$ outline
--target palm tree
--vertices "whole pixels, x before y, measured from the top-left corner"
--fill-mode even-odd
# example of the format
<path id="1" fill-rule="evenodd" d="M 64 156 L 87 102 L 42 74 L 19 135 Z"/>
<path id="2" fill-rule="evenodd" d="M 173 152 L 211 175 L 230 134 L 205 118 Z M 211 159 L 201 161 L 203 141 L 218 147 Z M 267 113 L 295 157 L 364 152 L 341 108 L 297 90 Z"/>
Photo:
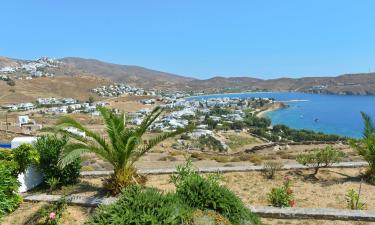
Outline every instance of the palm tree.
<path id="1" fill-rule="evenodd" d="M 355 149 L 356 149 L 359 155 L 363 156 L 366 161 L 367 161 L 369 165 L 369 169 L 367 170 L 366 175 L 369 181 L 373 183 L 375 183 L 375 128 L 374 124 L 373 124 L 370 116 L 363 112 L 361 112 L 361 113 L 364 123 L 363 138 L 360 140 L 352 140 L 351 142 L 351 146 Z"/>
<path id="2" fill-rule="evenodd" d="M 156 107 L 143 121 L 138 127 L 128 127 L 126 118 L 124 113 L 117 115 L 110 110 L 104 107 L 98 107 L 105 125 L 108 138 L 105 138 L 101 135 L 88 129 L 82 125 L 76 120 L 67 116 L 61 117 L 58 121 L 54 129 L 56 131 L 67 135 L 72 139 L 64 148 L 60 157 L 59 166 L 64 167 L 72 162 L 84 153 L 94 153 L 109 162 L 114 168 L 114 172 L 112 176 L 106 180 L 105 185 L 112 194 L 116 194 L 120 192 L 122 188 L 134 183 L 138 183 L 143 184 L 145 181 L 145 177 L 139 175 L 134 165 L 136 161 L 153 147 L 162 141 L 168 138 L 185 132 L 191 128 L 182 129 L 178 129 L 174 132 L 164 133 L 150 140 L 144 141 L 143 136 L 154 121 L 159 117 L 162 112 L 161 107 Z M 65 131 L 70 127 L 75 128 L 85 133 L 85 137 Z"/>

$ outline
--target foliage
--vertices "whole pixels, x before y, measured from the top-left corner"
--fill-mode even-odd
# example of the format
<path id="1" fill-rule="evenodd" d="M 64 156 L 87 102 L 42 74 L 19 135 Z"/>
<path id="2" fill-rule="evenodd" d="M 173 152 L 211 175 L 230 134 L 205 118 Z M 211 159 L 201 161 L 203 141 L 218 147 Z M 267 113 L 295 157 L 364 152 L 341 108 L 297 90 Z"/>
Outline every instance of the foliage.
<path id="1" fill-rule="evenodd" d="M 116 114 L 109 109 L 102 107 L 98 107 L 105 125 L 108 140 L 99 134 L 92 131 L 83 126 L 76 120 L 70 117 L 65 116 L 60 118 L 56 125 L 54 131 L 66 134 L 73 140 L 64 146 L 61 153 L 61 157 L 58 163 L 60 167 L 64 168 L 85 153 L 91 152 L 108 161 L 114 168 L 114 173 L 106 183 L 109 190 L 114 195 L 120 193 L 122 188 L 134 183 L 138 183 L 142 184 L 145 181 L 143 176 L 138 175 L 134 163 L 142 156 L 146 153 L 153 147 L 162 141 L 168 138 L 182 133 L 189 129 L 179 129 L 175 132 L 165 133 L 147 141 L 143 140 L 143 136 L 151 125 L 159 116 L 162 112 L 161 107 L 156 107 L 143 121 L 138 127 L 127 127 L 127 121 L 124 113 Z M 85 133 L 85 137 L 80 136 L 66 131 L 69 127 L 75 128 Z"/>
<path id="2" fill-rule="evenodd" d="M 233 150 L 235 150 L 242 146 L 251 144 L 256 143 L 256 140 L 254 138 L 241 136 L 239 135 L 226 135 L 227 139 L 229 139 L 228 146 Z"/>
<path id="3" fill-rule="evenodd" d="M 51 192 L 52 191 L 55 190 L 60 182 L 60 180 L 61 179 L 52 177 L 48 179 L 47 179 L 46 183 L 49 187 Z"/>
<path id="4" fill-rule="evenodd" d="M 20 184 L 17 179 L 17 174 L 15 175 L 17 168 L 18 167 L 13 164 L 15 163 L 8 163 L 10 162 L 0 160 L 0 216 L 0 220 L 2 216 L 3 216 L 7 213 L 11 212 L 17 208 L 21 201 L 21 197 L 17 194 Z"/>
<path id="5" fill-rule="evenodd" d="M 193 210 L 180 201 L 177 195 L 170 193 L 165 194 L 160 192 L 155 189 L 143 189 L 139 186 L 133 185 L 125 188 L 118 201 L 114 204 L 107 206 L 100 206 L 96 213 L 89 221 L 84 224 L 89 225 L 125 224 L 159 224 L 172 225 L 187 224 L 191 219 Z"/>
<path id="6" fill-rule="evenodd" d="M 349 189 L 346 195 L 347 207 L 352 210 L 363 210 L 364 208 L 365 203 L 360 202 L 360 192 L 356 192 L 355 190 L 351 189 Z"/>
<path id="7" fill-rule="evenodd" d="M 271 120 L 268 118 L 263 117 L 259 117 L 251 113 L 246 113 L 244 120 L 244 123 L 249 127 L 267 128 L 268 127 L 271 125 Z"/>
<path id="8" fill-rule="evenodd" d="M 12 160 L 12 151 L 8 149 L 1 149 L 0 147 L 0 160 L 8 160 L 6 161 Z"/>
<path id="9" fill-rule="evenodd" d="M 7 85 L 11 86 L 15 86 L 16 84 L 14 80 L 10 79 L 7 81 L 6 80 Z"/>
<path id="10" fill-rule="evenodd" d="M 283 165 L 281 163 L 277 162 L 265 162 L 263 166 L 264 168 L 263 172 L 268 179 L 273 179 L 276 172 L 277 171 L 281 169 L 282 169 Z"/>
<path id="11" fill-rule="evenodd" d="M 199 137 L 197 141 L 198 141 L 198 143 L 199 147 L 203 148 L 206 147 L 212 150 L 217 150 L 221 152 L 225 151 L 226 150 L 219 140 L 218 140 L 210 135 L 203 135 Z"/>
<path id="12" fill-rule="evenodd" d="M 340 162 L 344 156 L 344 153 L 335 149 L 331 146 L 327 146 L 326 148 L 322 149 L 316 149 L 312 151 L 314 152 L 299 155 L 296 159 L 298 163 L 309 167 L 314 168 L 314 174 L 317 174 L 319 169 L 323 167 L 327 167 L 332 164 L 335 163 Z"/>
<path id="13" fill-rule="evenodd" d="M 12 154 L 12 159 L 18 164 L 18 168 L 17 173 L 24 173 L 28 167 L 32 164 L 36 165 L 39 161 L 39 155 L 36 149 L 30 144 L 23 144 L 18 147 L 14 149 L 11 150 Z"/>
<path id="14" fill-rule="evenodd" d="M 259 224 L 260 222 L 257 217 L 248 209 L 245 206 L 239 198 L 232 192 L 225 187 L 219 184 L 217 176 L 210 176 L 206 178 L 202 176 L 192 169 L 191 161 L 184 166 L 180 168 L 179 166 L 177 175 L 172 176 L 171 180 L 176 186 L 176 194 L 183 202 L 193 208 L 196 208 L 202 210 L 213 210 L 228 218 L 232 224 Z"/>
<path id="15" fill-rule="evenodd" d="M 271 141 L 278 142 L 285 142 L 292 141 L 296 142 L 313 141 L 343 141 L 348 139 L 337 135 L 325 134 L 320 132 L 316 132 L 308 130 L 302 129 L 301 130 L 289 128 L 288 126 L 282 125 L 276 125 L 271 129 L 269 129 L 260 127 L 256 127 L 250 128 L 250 132 L 257 135 L 261 136 Z"/>
<path id="16" fill-rule="evenodd" d="M 291 182 L 290 178 L 286 176 L 284 179 L 283 186 L 275 188 L 272 188 L 271 192 L 267 194 L 268 200 L 272 206 L 277 207 L 294 207 L 295 204 L 293 192 L 291 188 L 292 183 Z"/>
<path id="17" fill-rule="evenodd" d="M 353 140 L 351 141 L 351 145 L 358 153 L 360 155 L 367 161 L 369 165 L 369 169 L 367 170 L 366 175 L 367 178 L 370 182 L 375 183 L 375 127 L 372 122 L 370 117 L 366 114 L 362 112 L 362 115 L 364 123 L 364 127 L 363 136 L 362 140 Z"/>
<path id="18" fill-rule="evenodd" d="M 74 184 L 78 181 L 81 164 L 80 166 L 81 161 L 79 158 L 75 158 L 70 164 L 63 168 L 58 166 L 59 157 L 62 153 L 63 149 L 67 143 L 67 138 L 65 137 L 60 138 L 56 136 L 52 135 L 46 135 L 38 138 L 34 146 L 39 153 L 40 157 L 40 161 L 39 166 L 41 170 L 44 175 L 44 181 L 46 182 L 52 178 L 59 178 L 59 184 L 62 185 Z"/>

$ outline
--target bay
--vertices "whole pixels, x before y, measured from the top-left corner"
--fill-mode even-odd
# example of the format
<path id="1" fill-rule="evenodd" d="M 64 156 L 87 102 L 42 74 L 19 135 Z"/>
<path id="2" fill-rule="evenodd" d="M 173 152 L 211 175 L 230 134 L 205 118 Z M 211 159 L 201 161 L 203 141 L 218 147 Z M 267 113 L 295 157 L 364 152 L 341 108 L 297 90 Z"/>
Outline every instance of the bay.
<path id="1" fill-rule="evenodd" d="M 375 96 L 360 96 L 338 95 L 329 95 L 311 94 L 295 92 L 258 92 L 254 93 L 221 94 L 201 96 L 196 96 L 191 98 L 200 99 L 230 97 L 249 98 L 249 97 L 272 98 L 278 101 L 285 101 L 290 107 L 269 112 L 264 114 L 271 119 L 273 125 L 278 124 L 284 124 L 292 128 L 301 129 L 307 129 L 321 132 L 329 134 L 335 134 L 343 136 L 360 138 L 363 128 L 363 124 L 360 112 L 362 111 L 368 114 L 375 120 Z"/>

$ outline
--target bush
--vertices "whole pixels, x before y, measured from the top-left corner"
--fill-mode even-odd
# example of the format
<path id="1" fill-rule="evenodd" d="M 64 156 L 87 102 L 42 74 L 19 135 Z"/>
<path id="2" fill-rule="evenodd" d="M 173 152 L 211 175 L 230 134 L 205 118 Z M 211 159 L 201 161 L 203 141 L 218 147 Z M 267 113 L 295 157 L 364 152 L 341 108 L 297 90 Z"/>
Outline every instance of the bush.
<path id="1" fill-rule="evenodd" d="M 264 168 L 263 172 L 268 179 L 273 179 L 276 172 L 277 171 L 281 169 L 282 169 L 283 165 L 281 163 L 277 162 L 265 162 L 263 166 Z"/>
<path id="2" fill-rule="evenodd" d="M 363 210 L 364 208 L 365 203 L 360 202 L 360 192 L 357 193 L 357 192 L 352 189 L 349 189 L 346 195 L 347 205 L 348 208 L 352 210 Z"/>
<path id="3" fill-rule="evenodd" d="M 260 222 L 257 216 L 250 211 L 235 194 L 225 187 L 220 185 L 216 176 L 210 176 L 207 178 L 203 177 L 191 168 L 191 162 L 188 161 L 187 165 L 178 168 L 178 174 L 171 177 L 171 181 L 176 185 L 176 193 L 181 200 L 191 207 L 203 210 L 213 210 L 228 218 L 233 225 L 240 224 L 259 224 Z"/>
<path id="4" fill-rule="evenodd" d="M 28 167 L 32 164 L 36 165 L 39 161 L 39 155 L 37 151 L 32 145 L 28 144 L 23 144 L 16 148 L 11 150 L 13 159 L 18 165 L 18 169 L 17 173 L 24 173 Z"/>
<path id="5" fill-rule="evenodd" d="M 305 154 L 300 155 L 296 158 L 297 162 L 301 164 L 309 167 L 314 168 L 314 174 L 317 174 L 319 169 L 323 167 L 327 167 L 332 164 L 335 163 L 340 162 L 344 156 L 344 153 L 335 149 L 331 146 L 329 146 L 323 149 L 315 149 L 313 152 Z"/>
<path id="6" fill-rule="evenodd" d="M 272 206 L 277 207 L 293 207 L 295 204 L 292 188 L 291 190 L 291 181 L 289 177 L 284 177 L 284 182 L 282 187 L 274 188 L 272 189 L 270 193 L 268 193 L 268 200 Z"/>
<path id="7" fill-rule="evenodd" d="M 74 184 L 78 181 L 81 165 L 80 166 L 81 160 L 77 159 L 62 169 L 58 165 L 59 157 L 63 148 L 67 142 L 67 138 L 63 137 L 64 138 L 59 138 L 56 136 L 40 136 L 35 144 L 35 148 L 36 148 L 40 155 L 40 161 L 39 166 L 44 175 L 44 180 L 45 182 L 52 178 L 59 178 L 59 184 L 62 185 Z"/>
<path id="8" fill-rule="evenodd" d="M 134 185 L 127 188 L 125 188 L 118 201 L 114 204 L 107 206 L 100 206 L 96 213 L 89 221 L 84 224 L 89 225 L 125 224 L 161 224 L 169 225 L 188 224 L 191 219 L 193 211 L 189 207 L 182 203 L 180 199 L 175 194 L 171 193 L 164 194 L 154 189 L 143 189 L 139 186 Z"/>
<path id="9" fill-rule="evenodd" d="M 18 166 L 11 162 L 1 161 L 0 162 L 0 214 L 0 218 L 7 213 L 11 212 L 17 208 L 21 201 L 21 197 L 17 194 L 20 184 L 17 179 L 16 171 Z"/>

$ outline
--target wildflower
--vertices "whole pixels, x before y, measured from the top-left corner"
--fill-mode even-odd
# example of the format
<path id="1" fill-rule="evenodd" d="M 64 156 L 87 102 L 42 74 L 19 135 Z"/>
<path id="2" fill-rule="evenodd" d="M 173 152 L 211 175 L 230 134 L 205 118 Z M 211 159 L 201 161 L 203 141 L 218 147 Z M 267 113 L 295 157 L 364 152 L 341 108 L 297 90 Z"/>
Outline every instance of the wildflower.
<path id="1" fill-rule="evenodd" d="M 295 200 L 291 200 L 288 202 L 290 207 L 294 207 L 296 203 Z"/>
<path id="2" fill-rule="evenodd" d="M 56 213 L 52 212 L 49 214 L 49 219 L 51 220 L 55 220 L 56 218 Z"/>
<path id="3" fill-rule="evenodd" d="M 286 190 L 287 194 L 289 194 L 289 195 L 293 193 L 293 190 L 289 188 Z"/>
<path id="4" fill-rule="evenodd" d="M 288 182 L 289 181 L 291 180 L 289 176 L 285 175 L 284 178 L 284 180 Z"/>

